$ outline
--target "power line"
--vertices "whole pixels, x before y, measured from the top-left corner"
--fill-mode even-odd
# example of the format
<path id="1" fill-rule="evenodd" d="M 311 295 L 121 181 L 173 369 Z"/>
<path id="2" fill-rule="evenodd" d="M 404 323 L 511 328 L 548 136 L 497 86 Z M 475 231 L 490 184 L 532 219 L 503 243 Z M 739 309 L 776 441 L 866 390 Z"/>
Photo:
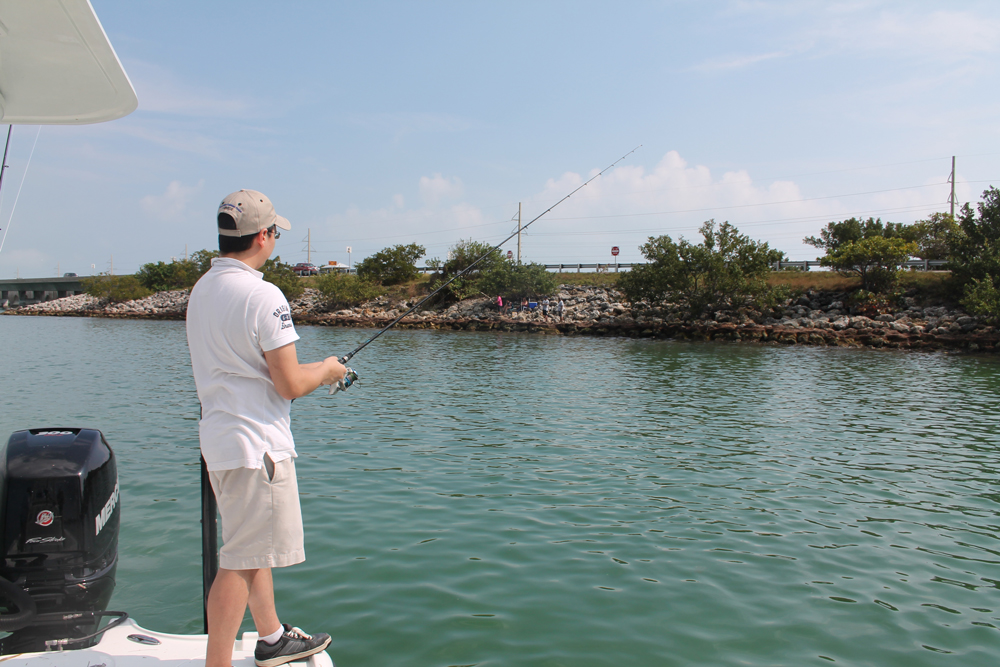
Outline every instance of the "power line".
<path id="1" fill-rule="evenodd" d="M 578 216 L 562 218 L 553 218 L 550 220 L 578 220 L 663 215 L 737 209 L 776 205 L 791 204 L 858 196 L 917 189 L 947 185 L 947 182 L 922 185 L 845 194 L 818 197 L 747 204 L 688 209 L 682 209 L 667 211 L 591 216 Z"/>
<path id="2" fill-rule="evenodd" d="M 821 220 L 830 221 L 831 214 L 820 214 L 816 215 L 751 221 L 747 222 L 730 221 L 734 226 L 747 227 L 780 224 L 791 224 Z M 840 217 L 851 217 L 875 214 L 896 213 L 927 210 L 932 211 L 943 205 L 941 202 L 927 204 L 879 209 L 866 209 L 841 213 Z M 558 236 L 573 236 L 596 235 L 626 233 L 643 233 L 660 231 L 666 228 L 661 226 L 652 228 L 617 229 L 613 230 L 587 231 L 536 232 L 535 237 Z M 697 228 L 701 222 L 688 225 L 683 225 L 682 228 Z"/>

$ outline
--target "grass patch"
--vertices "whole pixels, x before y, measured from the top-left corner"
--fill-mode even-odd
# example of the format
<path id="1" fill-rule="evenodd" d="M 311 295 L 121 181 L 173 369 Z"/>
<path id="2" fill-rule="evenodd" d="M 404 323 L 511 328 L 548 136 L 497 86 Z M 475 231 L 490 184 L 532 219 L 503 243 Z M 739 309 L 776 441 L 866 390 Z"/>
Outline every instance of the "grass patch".
<path id="1" fill-rule="evenodd" d="M 860 287 L 860 278 L 843 276 L 833 271 L 781 271 L 771 273 L 768 281 L 771 286 L 786 285 L 793 293 L 800 294 L 809 290 L 836 292 L 852 292 Z M 950 302 L 954 300 L 950 293 L 948 283 L 949 271 L 904 271 L 900 276 L 899 290 L 916 289 L 921 300 L 925 302 Z M 552 274 L 557 283 L 585 287 L 613 288 L 616 284 L 619 274 L 613 272 L 607 273 L 560 272 Z M 396 301 L 409 300 L 424 296 L 431 291 L 429 284 L 431 274 L 422 274 L 417 280 L 405 284 L 384 288 L 389 298 Z M 315 275 L 299 278 L 305 286 L 314 287 Z"/>
<path id="2" fill-rule="evenodd" d="M 947 271 L 905 271 L 900 277 L 900 286 L 902 290 L 917 289 L 918 297 L 926 304 L 942 304 L 957 305 L 958 297 L 955 293 L 953 285 L 950 280 L 952 274 Z"/>
<path id="3" fill-rule="evenodd" d="M 772 286 L 785 285 L 795 292 L 804 292 L 810 290 L 839 292 L 857 290 L 860 286 L 860 279 L 856 277 L 845 277 L 833 271 L 782 271 L 772 273 L 768 280 Z M 918 292 L 943 296 L 946 292 L 946 282 L 950 276 L 950 271 L 903 271 L 900 277 L 899 288 L 905 291 L 914 287 Z"/>
<path id="4" fill-rule="evenodd" d="M 557 284 L 565 284 L 577 286 L 600 287 L 604 288 L 613 287 L 616 285 L 619 274 L 614 272 L 602 273 L 591 272 L 587 273 L 568 272 L 552 273 L 555 279 Z"/>
<path id="5" fill-rule="evenodd" d="M 787 286 L 793 293 L 801 293 L 809 290 L 828 291 L 838 292 L 843 291 L 851 291 L 859 288 L 861 279 L 854 277 L 846 277 L 832 271 L 777 271 L 770 274 L 767 282 L 772 286 Z"/>
<path id="6" fill-rule="evenodd" d="M 429 291 L 428 287 L 431 274 L 422 274 L 414 281 L 400 285 L 385 287 L 384 289 L 387 294 L 399 296 L 410 297 L 421 294 L 425 294 Z M 304 287 L 317 288 L 317 282 L 320 276 L 302 276 L 298 278 Z"/>

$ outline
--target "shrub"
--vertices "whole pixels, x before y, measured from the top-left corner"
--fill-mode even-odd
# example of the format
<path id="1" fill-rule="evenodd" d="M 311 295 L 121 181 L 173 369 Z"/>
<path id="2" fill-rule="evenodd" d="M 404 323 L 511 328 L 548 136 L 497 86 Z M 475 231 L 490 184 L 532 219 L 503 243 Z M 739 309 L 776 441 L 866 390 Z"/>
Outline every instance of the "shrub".
<path id="1" fill-rule="evenodd" d="M 416 267 L 415 262 L 426 253 L 425 247 L 415 244 L 399 245 L 384 249 L 361 261 L 357 266 L 357 275 L 364 280 L 385 285 L 394 285 L 408 282 L 414 280 L 419 273 Z"/>
<path id="2" fill-rule="evenodd" d="M 1000 322 L 1000 289 L 995 285 L 992 277 L 988 275 L 982 279 L 974 279 L 966 286 L 961 304 L 971 313 L 984 316 L 994 323 Z"/>
<path id="3" fill-rule="evenodd" d="M 948 238 L 953 283 L 956 290 L 963 293 L 968 289 L 978 289 L 972 286 L 975 282 L 982 283 L 989 277 L 994 285 L 1000 286 L 1000 190 L 991 186 L 983 194 L 983 200 L 977 204 L 977 213 L 967 204 L 962 207 L 958 222 L 958 227 Z"/>
<path id="4" fill-rule="evenodd" d="M 821 259 L 822 265 L 832 267 L 844 276 L 857 276 L 861 278 L 861 290 L 882 293 L 889 291 L 898 281 L 900 266 L 911 257 L 921 252 L 922 246 L 929 255 L 939 250 L 939 237 L 942 232 L 942 221 L 933 215 L 930 220 L 912 225 L 886 222 L 870 217 L 866 220 L 852 218 L 839 222 L 831 222 L 821 231 L 819 237 L 806 237 L 802 242 L 826 250 L 826 255 Z"/>
<path id="5" fill-rule="evenodd" d="M 474 265 L 467 273 L 450 284 L 442 291 L 453 299 L 461 299 L 468 298 L 484 291 L 479 283 L 482 276 L 494 270 L 506 261 L 499 249 L 496 249 L 488 243 L 469 240 L 460 241 L 450 249 L 448 260 L 444 262 L 436 258 L 427 261 L 426 266 L 438 269 L 429 286 L 433 289 Z"/>
<path id="6" fill-rule="evenodd" d="M 328 306 L 332 308 L 345 308 L 355 306 L 380 296 L 383 292 L 378 285 L 363 280 L 354 275 L 346 275 L 335 273 L 327 273 L 316 278 L 314 284 L 324 298 Z"/>
<path id="7" fill-rule="evenodd" d="M 913 226 L 912 240 L 916 242 L 918 247 L 914 254 L 917 258 L 928 260 L 943 260 L 948 259 L 950 253 L 947 239 L 958 230 L 958 225 L 954 218 L 951 214 L 937 212 L 930 215 L 928 219 L 917 221 Z"/>
<path id="8" fill-rule="evenodd" d="M 915 241 L 921 231 L 914 226 L 908 226 L 901 223 L 882 223 L 881 219 L 870 218 L 863 220 L 853 217 L 843 221 L 828 223 L 821 231 L 819 237 L 806 237 L 802 242 L 824 250 L 829 254 L 850 243 L 873 237 L 892 238 L 900 238 L 906 241 Z"/>
<path id="9" fill-rule="evenodd" d="M 154 292 L 190 288 L 200 276 L 198 264 L 191 260 L 175 260 L 168 264 L 161 262 L 144 264 L 136 274 L 136 277 L 144 287 Z"/>
<path id="10" fill-rule="evenodd" d="M 827 255 L 821 259 L 822 265 L 832 267 L 844 276 L 858 276 L 861 280 L 861 289 L 879 293 L 886 293 L 897 283 L 901 264 L 905 262 L 917 249 L 916 243 L 899 238 L 888 238 L 881 236 L 873 236 L 841 244 L 834 250 L 828 250 Z"/>
<path id="11" fill-rule="evenodd" d="M 501 260 L 477 278 L 474 283 L 478 291 L 492 297 L 500 294 L 513 301 L 533 296 L 547 296 L 555 292 L 557 285 L 555 276 L 547 271 L 544 265 L 535 263 L 519 264 L 502 257 Z"/>
<path id="12" fill-rule="evenodd" d="M 858 289 L 849 295 L 846 301 L 852 315 L 861 315 L 873 318 L 898 310 L 898 295 L 889 295 L 882 293 L 877 293 L 863 289 Z"/>
<path id="13" fill-rule="evenodd" d="M 975 211 L 966 203 L 962 208 L 956 226 L 948 236 L 948 247 L 950 254 L 951 284 L 953 291 L 961 295 L 960 302 L 970 312 L 988 317 L 994 321 L 1000 320 L 1000 190 L 992 186 L 985 191 Z"/>
<path id="14" fill-rule="evenodd" d="M 205 274 L 211 267 L 211 260 L 219 256 L 219 250 L 207 250 L 203 249 L 192 253 L 190 259 L 197 267 L 197 273 L 198 277 Z"/>
<path id="15" fill-rule="evenodd" d="M 653 303 L 666 301 L 687 307 L 692 315 L 697 315 L 708 309 L 736 309 L 744 307 L 767 307 L 773 304 L 781 294 L 781 290 L 768 284 L 772 264 L 783 259 L 783 253 L 769 247 L 767 243 L 753 241 L 725 221 L 717 227 L 714 220 L 709 220 L 699 229 L 704 241 L 696 245 L 682 238 L 677 243 L 668 236 L 652 237 L 639 249 L 649 263 L 635 267 L 618 278 L 618 286 L 629 302 L 647 301 Z"/>
<path id="16" fill-rule="evenodd" d="M 304 288 L 299 278 L 294 272 L 291 266 L 280 261 L 280 255 L 267 260 L 261 269 L 264 280 L 276 285 L 280 289 L 287 300 L 291 301 L 303 294 Z"/>
<path id="17" fill-rule="evenodd" d="M 188 260 L 172 260 L 169 264 L 161 262 L 143 264 L 136 276 L 142 285 L 153 292 L 191 288 L 199 278 L 211 268 L 211 260 L 219 255 L 219 251 L 200 250 L 193 253 Z"/>
<path id="18" fill-rule="evenodd" d="M 85 293 L 96 298 L 102 303 L 117 303 L 144 298 L 150 295 L 150 291 L 142 285 L 136 275 L 112 275 L 108 273 L 102 273 L 96 276 L 82 278 L 81 282 Z"/>

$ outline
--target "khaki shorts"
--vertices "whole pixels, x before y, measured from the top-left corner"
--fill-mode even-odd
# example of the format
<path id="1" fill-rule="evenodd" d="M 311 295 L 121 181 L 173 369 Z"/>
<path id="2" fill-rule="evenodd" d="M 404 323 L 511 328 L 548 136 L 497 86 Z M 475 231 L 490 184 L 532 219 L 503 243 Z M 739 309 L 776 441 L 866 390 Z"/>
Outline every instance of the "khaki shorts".
<path id="1" fill-rule="evenodd" d="M 241 468 L 210 472 L 210 478 L 217 501 L 222 525 L 223 546 L 220 551 L 220 567 L 229 570 L 257 569 L 288 566 L 305 561 L 303 531 L 294 461 L 291 457 L 274 464 L 265 454 L 264 466 L 258 469 Z"/>

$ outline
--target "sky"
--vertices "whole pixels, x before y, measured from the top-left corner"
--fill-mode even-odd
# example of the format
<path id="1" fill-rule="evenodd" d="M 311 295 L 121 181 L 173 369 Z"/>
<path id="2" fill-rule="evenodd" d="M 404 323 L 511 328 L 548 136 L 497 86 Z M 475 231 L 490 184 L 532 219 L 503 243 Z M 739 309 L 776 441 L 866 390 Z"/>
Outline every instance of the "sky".
<path id="1" fill-rule="evenodd" d="M 782 250 L 793 260 L 816 259 L 818 250 L 801 242 L 829 222 L 859 215 L 907 224 L 947 209 L 953 155 L 958 202 L 976 202 L 988 186 L 1000 184 L 1000 2 L 750 0 L 395 2 L 241 2 L 90 0 L 138 95 L 139 109 L 120 120 L 85 126 L 14 126 L 0 206 L 0 226 L 7 234 L 0 256 L 0 278 L 41 277 L 60 273 L 135 272 L 144 264 L 217 247 L 215 216 L 222 197 L 238 188 L 260 189 L 293 225 L 276 243 L 282 261 L 356 262 L 390 245 L 418 243 L 430 258 L 444 258 L 455 243 L 469 239 L 497 244 L 516 230 L 518 209 L 525 224 L 622 156 L 628 156 L 536 222 L 522 236 L 522 260 L 549 264 L 611 262 L 614 245 L 621 263 L 644 261 L 638 248 L 652 235 L 698 240 L 704 220 L 728 221 L 748 236 Z"/>

